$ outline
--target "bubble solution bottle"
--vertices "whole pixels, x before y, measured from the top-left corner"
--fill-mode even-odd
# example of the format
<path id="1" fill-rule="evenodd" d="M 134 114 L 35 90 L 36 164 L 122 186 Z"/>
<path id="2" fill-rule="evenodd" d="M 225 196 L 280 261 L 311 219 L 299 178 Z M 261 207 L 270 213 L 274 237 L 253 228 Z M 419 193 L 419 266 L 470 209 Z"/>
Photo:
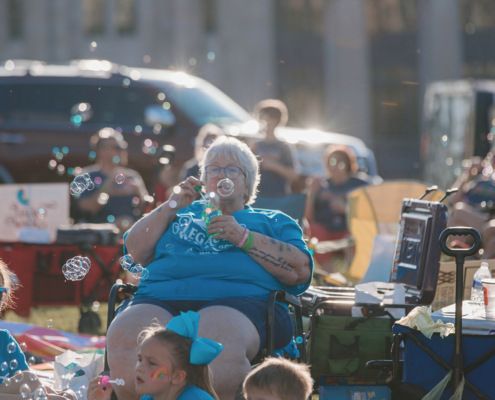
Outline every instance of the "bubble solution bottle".
<path id="1" fill-rule="evenodd" d="M 474 275 L 473 280 L 473 284 L 471 292 L 471 302 L 474 307 L 473 313 L 476 315 L 481 314 L 484 309 L 484 293 L 483 289 L 482 280 L 485 279 L 491 278 L 491 274 L 488 268 L 489 264 L 485 262 L 482 262 L 480 267 Z"/>
<path id="2" fill-rule="evenodd" d="M 207 199 L 203 194 L 201 191 L 201 186 L 195 186 L 194 188 L 196 192 L 199 192 L 203 199 L 205 203 L 205 208 L 202 213 L 202 218 L 205 222 L 207 228 L 210 224 L 210 220 L 216 216 L 218 216 L 222 215 L 222 212 L 216 208 L 214 204 L 212 204 L 212 202 L 211 198 Z M 207 232 L 207 237 L 212 237 L 217 235 L 220 234 L 219 232 L 211 234 Z"/>

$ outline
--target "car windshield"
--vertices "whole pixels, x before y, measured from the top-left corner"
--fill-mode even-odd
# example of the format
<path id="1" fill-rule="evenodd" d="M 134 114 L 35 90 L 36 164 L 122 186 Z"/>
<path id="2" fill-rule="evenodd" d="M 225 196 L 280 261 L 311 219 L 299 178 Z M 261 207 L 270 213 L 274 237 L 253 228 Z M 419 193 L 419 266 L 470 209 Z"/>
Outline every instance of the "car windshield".
<path id="1" fill-rule="evenodd" d="M 220 126 L 235 123 L 246 122 L 252 118 L 243 108 L 222 92 L 211 85 L 206 85 L 191 87 L 187 87 L 183 85 L 171 83 L 162 84 L 166 95 L 166 99 L 177 109 L 179 109 L 198 126 L 202 126 L 208 123 L 213 123 Z"/>

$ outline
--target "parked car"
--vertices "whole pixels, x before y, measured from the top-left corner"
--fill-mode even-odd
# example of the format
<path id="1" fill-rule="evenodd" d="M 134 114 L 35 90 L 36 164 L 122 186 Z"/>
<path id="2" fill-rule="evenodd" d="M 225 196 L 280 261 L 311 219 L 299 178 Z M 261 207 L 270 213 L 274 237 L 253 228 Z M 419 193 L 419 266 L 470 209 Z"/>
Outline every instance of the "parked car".
<path id="1" fill-rule="evenodd" d="M 152 183 L 154 166 L 152 162 L 153 156 L 161 146 L 167 144 L 175 146 L 177 153 L 175 161 L 178 165 L 192 157 L 195 137 L 200 127 L 207 123 L 217 124 L 230 134 L 256 136 L 259 127 L 249 113 L 225 94 L 205 80 L 181 72 L 120 66 L 107 61 L 91 60 L 76 60 L 63 65 L 45 65 L 38 61 L 8 60 L 0 70 L 0 182 L 45 182 L 70 181 L 79 168 L 92 163 L 95 155 L 89 147 L 89 138 L 102 127 L 111 127 L 121 131 L 128 143 L 129 166 L 140 172 L 149 188 Z M 306 176 L 322 175 L 321 155 L 327 145 L 333 143 L 349 144 L 356 153 L 361 169 L 373 176 L 377 175 L 374 155 L 361 140 L 350 136 L 319 131 L 285 127 L 278 128 L 276 134 L 282 139 L 296 146 L 302 174 Z"/>

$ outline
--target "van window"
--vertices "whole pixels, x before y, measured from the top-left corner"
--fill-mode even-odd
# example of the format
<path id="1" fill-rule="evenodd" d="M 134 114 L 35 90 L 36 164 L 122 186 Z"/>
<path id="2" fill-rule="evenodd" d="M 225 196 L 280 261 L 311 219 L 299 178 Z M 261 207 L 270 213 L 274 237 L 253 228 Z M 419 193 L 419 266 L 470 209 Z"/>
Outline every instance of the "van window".
<path id="1" fill-rule="evenodd" d="M 80 126 L 92 125 L 128 128 L 134 130 L 135 126 L 140 125 L 145 131 L 144 110 L 149 104 L 156 104 L 156 98 L 152 89 L 140 87 L 129 87 L 85 85 L 47 84 L 19 84 L 15 85 L 0 85 L 0 123 L 30 123 L 58 125 L 62 128 L 75 125 L 71 121 L 73 106 L 82 103 L 89 103 L 93 115 L 86 121 L 81 121 Z M 146 128 L 151 130 L 151 126 Z"/>

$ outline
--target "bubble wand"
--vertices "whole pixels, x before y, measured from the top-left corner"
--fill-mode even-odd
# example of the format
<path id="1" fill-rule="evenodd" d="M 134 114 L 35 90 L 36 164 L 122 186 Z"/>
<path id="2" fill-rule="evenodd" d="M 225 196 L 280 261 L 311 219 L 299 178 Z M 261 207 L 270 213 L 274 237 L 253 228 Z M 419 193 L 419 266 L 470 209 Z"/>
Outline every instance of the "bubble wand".
<path id="1" fill-rule="evenodd" d="M 105 387 L 107 387 L 112 383 L 116 384 L 118 386 L 123 386 L 125 385 L 125 381 L 123 379 L 119 379 L 111 380 L 109 376 L 103 376 L 101 380 L 102 385 Z"/>

